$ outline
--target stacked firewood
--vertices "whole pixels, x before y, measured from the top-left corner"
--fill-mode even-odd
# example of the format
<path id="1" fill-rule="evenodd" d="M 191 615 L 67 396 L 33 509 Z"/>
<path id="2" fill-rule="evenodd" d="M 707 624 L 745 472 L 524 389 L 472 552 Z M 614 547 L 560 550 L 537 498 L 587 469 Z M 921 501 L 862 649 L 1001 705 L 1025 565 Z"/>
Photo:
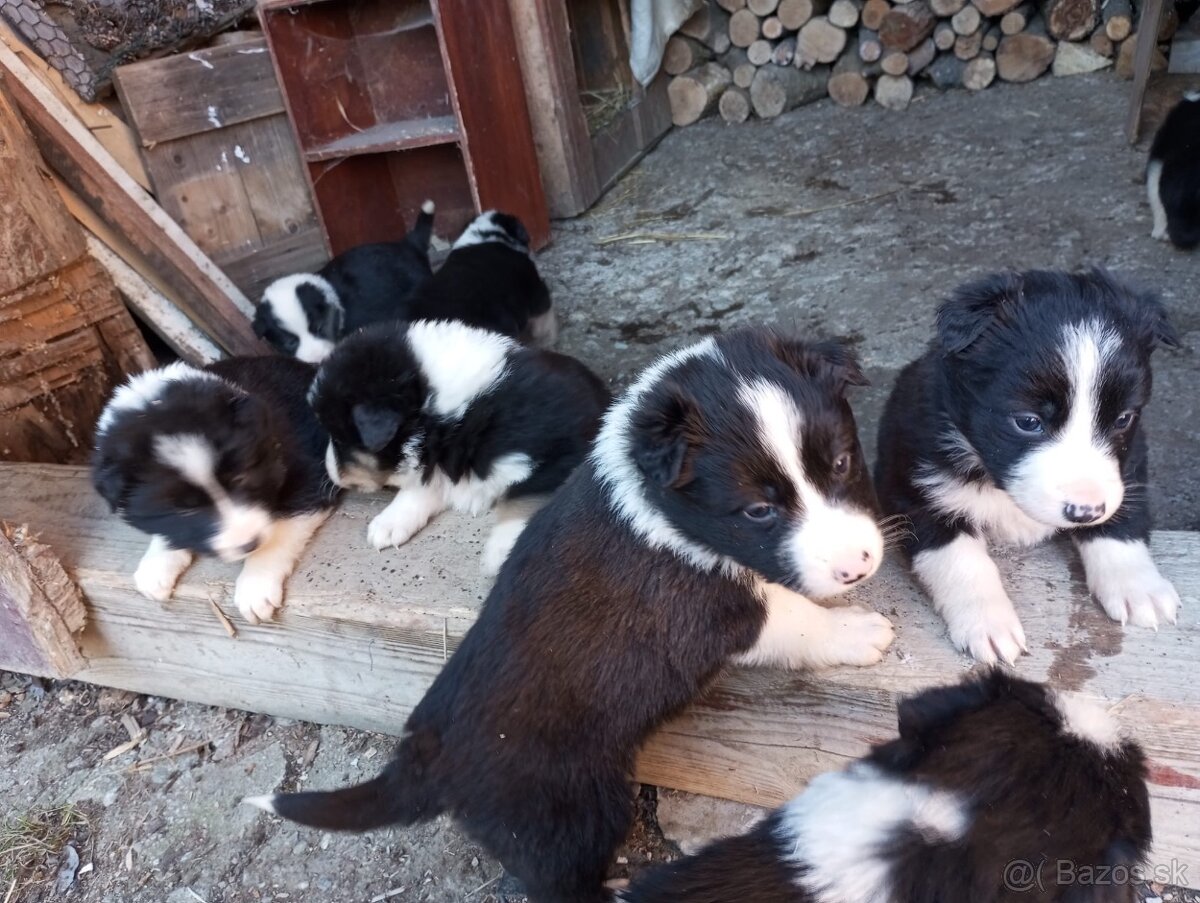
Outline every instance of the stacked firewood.
<path id="1" fill-rule="evenodd" d="M 1048 72 L 1061 76 L 1094 71 L 1112 66 L 1130 78 L 1135 44 L 1135 10 L 1130 0 L 710 0 L 668 43 L 662 67 L 674 77 L 668 86 L 675 125 L 686 125 L 716 111 L 728 122 L 743 122 L 752 116 L 770 119 L 794 107 L 827 96 L 843 106 L 860 106 L 870 97 L 886 108 L 901 110 L 910 105 L 916 80 L 924 77 L 940 88 L 983 89 L 997 81 L 1029 82 Z M 1179 20 L 1166 14 L 1157 40 L 1168 41 Z M 1165 55 L 1155 63 L 1165 67 Z"/>

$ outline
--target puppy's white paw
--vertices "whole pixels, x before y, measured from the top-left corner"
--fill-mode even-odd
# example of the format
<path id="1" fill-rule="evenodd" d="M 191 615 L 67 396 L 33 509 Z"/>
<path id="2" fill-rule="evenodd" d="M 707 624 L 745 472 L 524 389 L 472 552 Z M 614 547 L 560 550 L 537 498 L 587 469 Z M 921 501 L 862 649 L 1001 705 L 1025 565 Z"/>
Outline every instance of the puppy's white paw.
<path id="1" fill-rule="evenodd" d="M 283 580 L 274 575 L 257 573 L 247 573 L 244 569 L 236 581 L 234 593 L 234 601 L 245 620 L 251 624 L 272 620 L 283 601 Z"/>
<path id="2" fill-rule="evenodd" d="M 1027 651 L 1026 636 L 1011 601 L 1005 594 L 968 597 L 956 605 L 943 607 L 950 635 L 954 643 L 982 664 L 995 664 L 999 659 L 1013 665 L 1023 651 Z"/>
<path id="3" fill-rule="evenodd" d="M 427 519 L 417 518 L 413 513 L 397 507 L 395 502 L 373 519 L 368 528 L 368 542 L 377 550 L 402 545 L 411 539 L 426 523 Z"/>
<path id="4" fill-rule="evenodd" d="M 134 573 L 135 588 L 143 595 L 151 599 L 162 602 L 169 600 L 183 572 L 192 561 L 192 553 L 182 550 L 166 550 L 156 551 L 153 546 L 143 557 Z"/>
<path id="5" fill-rule="evenodd" d="M 1169 237 L 1167 228 L 1164 224 L 1163 226 L 1156 226 L 1152 231 L 1152 238 L 1158 240 L 1166 242 L 1169 241 Z"/>
<path id="6" fill-rule="evenodd" d="M 481 560 L 481 570 L 485 576 L 492 577 L 497 575 L 520 536 L 526 524 L 525 520 L 499 522 L 493 529 L 486 541 Z"/>
<path id="7" fill-rule="evenodd" d="M 894 640 L 894 627 L 887 618 L 873 611 L 856 606 L 847 606 L 828 610 L 832 620 L 828 652 L 830 665 L 868 666 L 880 662 L 886 650 Z"/>
<path id="8" fill-rule="evenodd" d="M 1157 629 L 1160 623 L 1176 623 L 1180 599 L 1176 588 L 1158 571 L 1145 542 L 1101 538 L 1079 544 L 1089 589 L 1110 617 L 1120 623 Z"/>

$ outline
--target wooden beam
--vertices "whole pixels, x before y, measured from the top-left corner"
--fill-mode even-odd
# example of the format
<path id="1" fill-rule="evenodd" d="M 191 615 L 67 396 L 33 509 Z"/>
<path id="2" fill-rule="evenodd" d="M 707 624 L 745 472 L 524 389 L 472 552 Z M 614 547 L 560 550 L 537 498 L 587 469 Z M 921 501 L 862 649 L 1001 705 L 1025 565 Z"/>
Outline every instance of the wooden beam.
<path id="1" fill-rule="evenodd" d="M 5 72 L 5 82 L 20 106 L 44 156 L 54 170 L 104 218 L 125 235 L 176 290 L 186 305 L 186 314 L 228 352 L 244 354 L 267 353 L 267 346 L 254 336 L 249 321 L 254 309 L 244 295 L 105 149 L 64 103 L 6 46 L 0 45 L 0 68 Z"/>
<path id="2" fill-rule="evenodd" d="M 1157 36 L 1164 5 L 1162 0 L 1146 0 L 1141 6 L 1141 16 L 1135 40 L 1134 73 L 1130 96 L 1126 127 L 1127 138 L 1131 144 L 1136 144 L 1139 138 L 1143 105 L 1151 71 L 1154 55 L 1157 48 Z"/>
<path id="3" fill-rule="evenodd" d="M 146 538 L 121 524 L 90 490 L 85 469 L 42 465 L 0 466 L 0 507 L 11 520 L 30 523 L 74 575 L 88 600 L 90 620 L 80 645 L 89 662 L 77 678 L 123 689 L 395 734 L 472 622 L 488 587 L 478 573 L 478 557 L 488 520 L 444 515 L 401 551 L 378 553 L 365 544 L 366 523 L 386 502 L 382 496 L 350 496 L 322 530 L 290 584 L 279 623 L 253 627 L 241 623 L 229 601 L 236 567 L 206 560 L 189 572 L 172 601 L 161 605 L 138 596 L 130 578 Z M 894 704 L 898 696 L 958 679 L 971 665 L 949 645 L 943 626 L 906 574 L 892 561 L 852 598 L 888 615 L 898 627 L 898 639 L 881 666 L 808 675 L 772 670 L 729 670 L 697 704 L 651 739 L 637 768 L 640 781 L 770 806 L 792 796 L 816 773 L 839 767 L 895 733 Z M 1151 861 L 1200 868 L 1200 696 L 1195 689 L 1195 663 L 1200 660 L 1200 624 L 1192 613 L 1200 599 L 1200 534 L 1162 531 L 1154 536 L 1154 555 L 1186 600 L 1181 624 L 1158 631 L 1119 628 L 1088 598 L 1073 552 L 1062 543 L 997 558 L 1026 628 L 1032 653 L 1019 662 L 1019 673 L 1103 700 L 1149 752 L 1156 846 Z M 215 602 L 233 616 L 238 636 L 231 638 L 211 609 Z M 5 667 L 5 638 L 0 633 L 0 667 Z"/>

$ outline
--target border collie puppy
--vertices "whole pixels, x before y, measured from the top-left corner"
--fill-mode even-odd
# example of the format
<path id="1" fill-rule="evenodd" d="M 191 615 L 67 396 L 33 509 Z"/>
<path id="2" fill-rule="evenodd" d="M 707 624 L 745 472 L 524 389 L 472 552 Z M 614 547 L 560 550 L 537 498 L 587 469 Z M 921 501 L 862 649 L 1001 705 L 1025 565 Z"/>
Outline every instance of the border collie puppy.
<path id="1" fill-rule="evenodd" d="M 322 458 L 327 438 L 305 401 L 316 368 L 293 359 L 280 357 L 229 358 L 200 370 L 182 362 L 136 375 L 116 390 L 98 421 L 92 467 L 94 487 L 127 523 L 153 537 L 133 577 L 138 590 L 151 599 L 166 601 L 196 554 L 212 554 L 228 562 L 245 561 L 234 588 L 235 604 L 249 623 L 269 620 L 282 603 L 283 585 L 313 534 L 333 509 L 336 491 L 325 477 Z"/>
<path id="2" fill-rule="evenodd" d="M 518 878 L 536 903 L 586 903 L 610 899 L 602 884 L 612 855 L 630 827 L 633 803 L 628 782 L 636 753 L 649 734 L 693 700 L 730 660 L 808 667 L 875 664 L 893 638 L 889 621 L 860 607 L 824 608 L 806 598 L 840 593 L 875 573 L 883 551 L 873 495 L 845 390 L 864 381 L 849 351 L 837 344 L 804 344 L 765 330 L 746 330 L 703 341 L 652 364 L 609 410 L 587 461 L 531 520 L 504 564 L 475 624 L 409 718 L 394 761 L 375 780 L 345 790 L 256 797 L 248 802 L 309 826 L 360 831 L 452 814 Z"/>
<path id="3" fill-rule="evenodd" d="M 379 324 L 344 339 L 320 368 L 310 396 L 314 411 L 331 436 L 326 455 L 327 473 L 338 486 L 374 490 L 386 485 L 399 489 L 394 499 L 368 526 L 368 539 L 376 549 L 402 545 L 447 507 L 479 515 L 503 500 L 498 522 L 485 547 L 482 566 L 489 575 L 497 572 L 532 511 L 515 503 L 545 500 L 584 459 L 610 398 L 606 386 L 576 359 L 549 351 L 525 347 L 505 336 L 449 321 Z"/>
<path id="4" fill-rule="evenodd" d="M 841 771 L 822 774 L 799 796 L 770 814 L 747 835 L 717 841 L 693 856 L 637 875 L 620 898 L 628 903 L 902 903 L 1032 901 L 1135 903 L 1135 886 L 1084 878 L 1139 868 L 1150 848 L 1151 826 L 1144 755 L 1137 743 L 1122 738 L 1114 718 L 1094 704 L 994 670 L 958 685 L 927 690 L 899 704 L 899 739 L 875 747 L 869 755 Z"/>
<path id="5" fill-rule="evenodd" d="M 366 244 L 343 251 L 316 273 L 299 273 L 277 279 L 266 288 L 252 320 L 255 333 L 283 353 L 311 363 L 320 363 L 342 337 L 363 326 L 408 317 L 408 298 L 432 273 L 428 254 L 435 208 L 433 201 L 425 201 L 412 230 L 400 241 Z"/>
<path id="6" fill-rule="evenodd" d="M 1180 249 L 1191 250 L 1200 245 L 1200 90 L 1187 94 L 1170 112 L 1154 138 L 1147 168 L 1147 192 L 1154 219 L 1152 237 L 1170 241 Z"/>
<path id="7" fill-rule="evenodd" d="M 1137 292 L 1101 271 L 1078 274 L 1033 270 L 1023 274 L 996 275 L 961 287 L 937 312 L 937 337 L 927 353 L 900 373 L 880 424 L 876 484 L 886 513 L 906 515 L 912 525 L 906 543 L 916 573 L 946 621 L 952 641 L 982 662 L 1014 661 L 1026 645 L 1023 629 L 988 551 L 988 542 L 1027 546 L 1069 529 L 1081 555 L 1089 588 L 1112 619 L 1149 627 L 1175 620 L 1180 597 L 1160 574 L 1147 549 L 1151 522 L 1147 493 L 1147 440 L 1139 421 L 1151 391 L 1151 353 L 1158 344 L 1177 345 L 1163 307 L 1153 296 Z"/>
<path id="8" fill-rule="evenodd" d="M 546 347 L 553 345 L 557 337 L 557 322 L 548 288 L 541 278 L 531 256 L 528 232 L 518 217 L 491 209 L 479 215 L 457 239 L 445 261 L 432 278 L 416 291 L 410 303 L 412 313 L 407 319 L 454 320 Z"/>

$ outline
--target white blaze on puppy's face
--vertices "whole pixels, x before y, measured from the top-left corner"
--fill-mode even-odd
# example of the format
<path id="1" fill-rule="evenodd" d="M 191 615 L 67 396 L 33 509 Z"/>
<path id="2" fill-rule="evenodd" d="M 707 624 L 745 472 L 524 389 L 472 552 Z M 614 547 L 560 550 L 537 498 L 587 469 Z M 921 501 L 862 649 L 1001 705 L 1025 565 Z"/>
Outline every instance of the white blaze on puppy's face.
<path id="1" fill-rule="evenodd" d="M 297 295 L 297 289 L 302 285 L 309 285 L 319 290 L 331 307 L 341 307 L 333 286 L 325 279 L 314 274 L 296 274 L 276 280 L 264 291 L 262 303 L 269 305 L 278 323 L 297 338 L 298 344 L 293 356 L 302 361 L 310 363 L 321 363 L 332 351 L 335 343 L 328 338 L 315 335 L 310 331 L 308 316 Z"/>
<path id="2" fill-rule="evenodd" d="M 1113 330 L 1096 321 L 1067 326 L 1062 332 L 1060 356 L 1070 385 L 1067 417 L 1062 426 L 1023 457 L 1014 468 L 1006 488 L 1020 509 L 1039 522 L 1058 528 L 1066 528 L 1103 523 L 1115 514 L 1124 498 L 1124 484 L 1117 458 L 1100 433 L 1098 418 L 1104 370 L 1120 346 L 1120 338 Z"/>
<path id="3" fill-rule="evenodd" d="M 154 449 L 156 458 L 162 463 L 176 470 L 182 478 L 206 493 L 216 511 L 217 529 L 209 541 L 212 551 L 224 561 L 238 561 L 250 554 L 265 540 L 274 521 L 268 511 L 257 505 L 248 505 L 232 500 L 216 476 L 216 454 L 208 441 L 201 436 L 192 434 L 178 434 L 157 437 Z"/>
<path id="4" fill-rule="evenodd" d="M 883 554 L 883 537 L 874 519 L 862 511 L 849 508 L 827 498 L 807 476 L 801 455 L 802 416 L 791 396 L 780 387 L 763 379 L 741 384 L 739 399 L 755 417 L 762 446 L 790 482 L 804 510 L 786 545 L 807 591 L 816 596 L 829 596 L 844 592 L 854 584 L 873 575 L 880 565 Z"/>

